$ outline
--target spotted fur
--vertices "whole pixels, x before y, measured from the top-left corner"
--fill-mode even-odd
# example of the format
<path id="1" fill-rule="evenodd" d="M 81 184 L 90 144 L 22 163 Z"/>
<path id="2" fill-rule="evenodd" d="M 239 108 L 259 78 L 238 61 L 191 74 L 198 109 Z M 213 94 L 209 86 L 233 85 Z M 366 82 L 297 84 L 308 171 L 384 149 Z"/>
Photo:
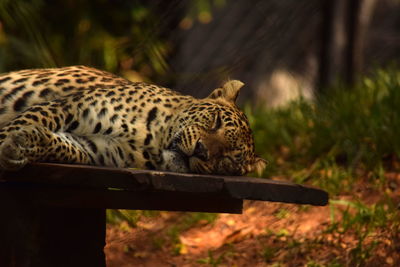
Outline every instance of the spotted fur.
<path id="1" fill-rule="evenodd" d="M 24 70 L 0 75 L 0 168 L 8 170 L 19 169 L 29 162 L 48 162 L 71 163 L 121 167 L 131 167 L 181 172 L 185 172 L 240 175 L 253 171 L 261 171 L 265 165 L 265 161 L 255 155 L 253 139 L 246 116 L 236 107 L 235 100 L 243 84 L 238 81 L 227 82 L 223 87 L 215 89 L 206 99 L 196 99 L 159 86 L 143 83 L 132 82 L 103 71 L 83 66 L 74 66 L 61 68 Z"/>

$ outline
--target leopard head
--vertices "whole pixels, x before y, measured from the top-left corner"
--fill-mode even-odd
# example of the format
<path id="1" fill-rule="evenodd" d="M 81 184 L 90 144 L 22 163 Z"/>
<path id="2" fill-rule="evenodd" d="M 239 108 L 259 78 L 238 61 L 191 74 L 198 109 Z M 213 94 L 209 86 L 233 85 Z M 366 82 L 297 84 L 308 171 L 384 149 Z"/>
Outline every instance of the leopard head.
<path id="1" fill-rule="evenodd" d="M 235 103 L 237 97 L 240 89 L 244 84 L 239 81 L 234 80 L 226 83 L 220 88 L 215 89 L 208 97 L 194 102 L 181 111 L 175 120 L 175 125 L 173 133 L 163 153 L 165 165 L 164 169 L 181 172 L 188 172 L 206 174 L 241 175 L 254 171 L 261 173 L 266 166 L 266 162 L 255 154 L 254 147 L 254 139 L 247 119 L 244 113 L 238 109 Z"/>

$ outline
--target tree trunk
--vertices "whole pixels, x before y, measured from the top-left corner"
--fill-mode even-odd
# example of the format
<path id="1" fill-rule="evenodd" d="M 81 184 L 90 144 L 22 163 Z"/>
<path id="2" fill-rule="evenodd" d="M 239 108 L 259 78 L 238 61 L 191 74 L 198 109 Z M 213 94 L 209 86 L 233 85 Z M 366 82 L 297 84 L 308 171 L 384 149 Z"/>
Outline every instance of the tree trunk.
<path id="1" fill-rule="evenodd" d="M 369 25 L 376 0 L 326 0 L 323 13 L 322 37 L 320 59 L 320 65 L 318 86 L 321 93 L 323 93 L 325 89 L 333 86 L 338 82 L 344 82 L 347 86 L 351 87 L 357 82 L 359 74 L 363 72 L 364 46 Z"/>

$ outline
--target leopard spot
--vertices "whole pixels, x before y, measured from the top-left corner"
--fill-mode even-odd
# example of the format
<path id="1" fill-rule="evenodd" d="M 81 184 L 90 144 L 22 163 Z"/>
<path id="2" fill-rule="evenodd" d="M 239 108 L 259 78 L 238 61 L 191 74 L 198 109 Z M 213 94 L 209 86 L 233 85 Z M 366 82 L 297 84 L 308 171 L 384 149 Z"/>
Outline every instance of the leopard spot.
<path id="1" fill-rule="evenodd" d="M 94 132 L 93 130 L 93 134 L 96 134 L 101 130 L 102 126 L 101 122 L 98 122 L 95 127 Z"/>

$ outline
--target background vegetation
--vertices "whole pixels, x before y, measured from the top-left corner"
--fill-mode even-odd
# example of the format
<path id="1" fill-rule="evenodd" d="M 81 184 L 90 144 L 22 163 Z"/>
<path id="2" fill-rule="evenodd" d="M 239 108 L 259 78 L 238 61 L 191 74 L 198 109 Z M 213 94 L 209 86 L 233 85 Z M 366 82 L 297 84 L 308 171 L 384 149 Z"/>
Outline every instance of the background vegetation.
<path id="1" fill-rule="evenodd" d="M 46 67 L 54 67 L 80 64 L 93 66 L 115 73 L 119 73 L 131 79 L 151 79 L 155 80 L 166 73 L 165 57 L 169 50 L 169 45 L 163 37 L 161 33 L 165 26 L 165 21 L 163 17 L 156 16 L 159 6 L 146 3 L 142 1 L 92 1 L 88 0 L 80 1 L 58 1 L 34 0 L 30 1 L 18 0 L 0 0 L 0 68 L 2 72 L 16 69 Z"/>

